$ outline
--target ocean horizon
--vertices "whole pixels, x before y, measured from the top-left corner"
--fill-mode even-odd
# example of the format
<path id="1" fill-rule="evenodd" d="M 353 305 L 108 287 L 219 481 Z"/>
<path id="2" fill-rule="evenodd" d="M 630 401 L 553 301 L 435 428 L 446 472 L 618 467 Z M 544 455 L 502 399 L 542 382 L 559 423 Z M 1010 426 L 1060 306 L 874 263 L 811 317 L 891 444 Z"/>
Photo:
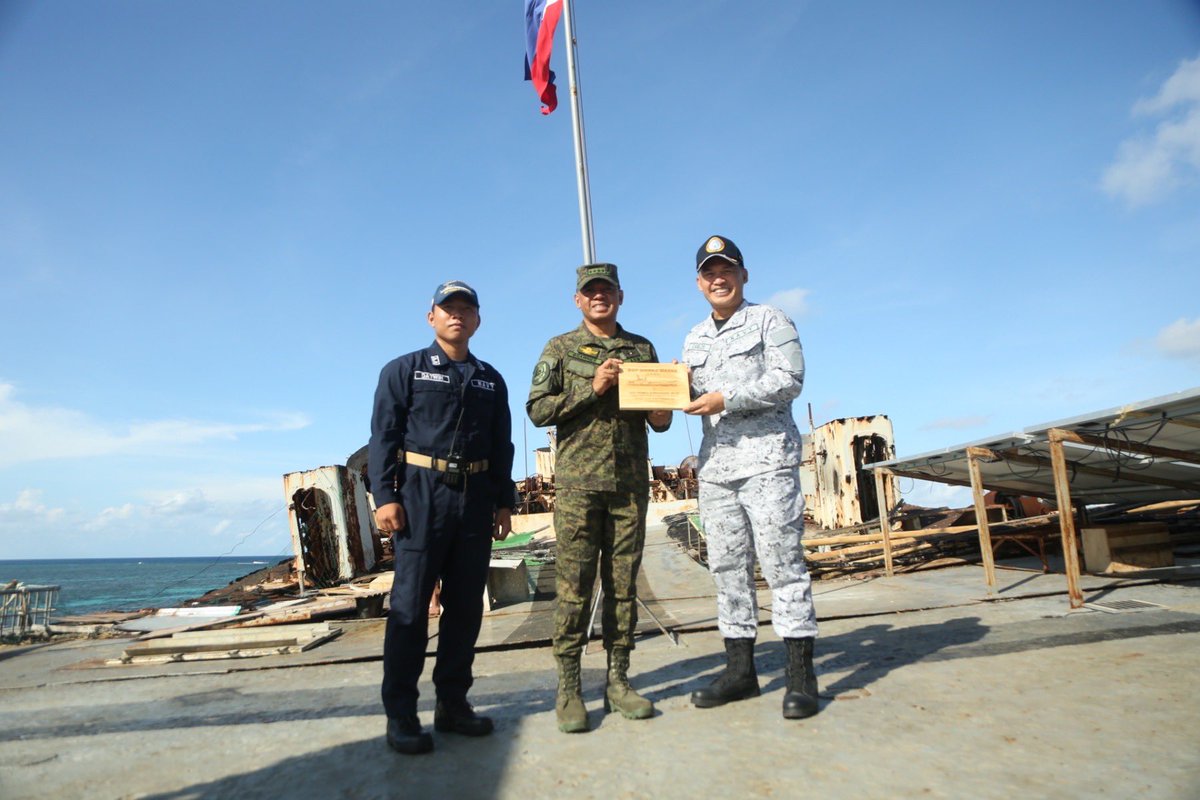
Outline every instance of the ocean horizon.
<path id="1" fill-rule="evenodd" d="M 105 611 L 133 611 L 145 608 L 161 608 L 177 606 L 290 557 L 285 555 L 249 555 L 245 556 L 219 556 L 63 559 L 34 559 L 0 560 L 0 586 L 15 580 L 28 585 L 58 585 L 60 589 L 51 618 Z"/>

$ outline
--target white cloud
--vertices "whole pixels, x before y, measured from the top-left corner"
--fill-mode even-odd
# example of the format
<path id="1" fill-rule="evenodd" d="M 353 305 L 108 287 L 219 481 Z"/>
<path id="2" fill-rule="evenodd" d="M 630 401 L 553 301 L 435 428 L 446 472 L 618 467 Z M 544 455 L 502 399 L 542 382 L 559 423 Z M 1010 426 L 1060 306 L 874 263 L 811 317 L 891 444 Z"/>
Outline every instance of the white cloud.
<path id="1" fill-rule="evenodd" d="M 808 313 L 808 296 L 811 290 L 799 288 L 777 291 L 767 299 L 766 304 L 780 308 L 794 318 L 803 317 Z"/>
<path id="2" fill-rule="evenodd" d="M 974 415 L 961 417 L 943 418 L 932 421 L 920 427 L 921 430 L 957 430 L 974 428 L 979 427 L 987 423 L 990 417 L 986 415 Z"/>
<path id="3" fill-rule="evenodd" d="M 1159 332 L 1155 340 L 1155 344 L 1159 351 L 1168 357 L 1200 361 L 1200 318 L 1189 320 L 1185 318 L 1180 318 L 1164 328 Z"/>
<path id="4" fill-rule="evenodd" d="M 96 511 L 83 507 L 53 508 L 42 502 L 42 489 L 23 489 L 12 502 L 0 502 L 0 538 L 6 558 L 49 558 L 69 554 L 75 557 L 184 555 L 214 555 L 230 551 L 254 555 L 285 554 L 291 552 L 289 524 L 280 486 L 274 481 L 251 481 L 253 492 L 229 483 L 229 495 L 199 487 L 180 488 L 139 503 L 126 503 Z"/>
<path id="5" fill-rule="evenodd" d="M 212 505 L 202 490 L 198 489 L 190 489 L 174 493 L 161 500 L 148 504 L 146 508 L 148 513 L 157 515 L 172 516 L 200 514 L 210 510 Z"/>
<path id="6" fill-rule="evenodd" d="M 1167 79 L 1155 97 L 1138 101 L 1134 107 L 1134 113 L 1145 115 L 1162 113 L 1177 106 L 1192 103 L 1200 103 L 1200 56 L 1190 61 L 1183 61 L 1174 74 Z"/>
<path id="7" fill-rule="evenodd" d="M 177 419 L 116 423 L 99 422 L 80 410 L 66 408 L 29 406 L 16 400 L 14 385 L 0 382 L 0 467 L 41 460 L 84 458 L 126 454 L 152 455 L 213 441 L 234 441 L 245 435 L 264 432 L 297 430 L 310 425 L 307 415 L 293 412 L 278 413 L 261 422 L 235 423 Z"/>
<path id="8" fill-rule="evenodd" d="M 60 519 L 64 513 L 62 508 L 53 508 L 45 506 L 41 501 L 42 491 L 37 489 L 22 489 L 17 495 L 14 501 L 8 504 L 0 503 L 0 513 L 8 517 L 25 521 L 54 521 Z"/>
<path id="9" fill-rule="evenodd" d="M 1193 60 L 1182 62 L 1174 74 L 1167 79 L 1154 97 L 1139 100 L 1132 109 L 1136 115 L 1165 117 L 1151 133 L 1145 133 L 1121 143 L 1115 160 L 1102 175 L 1102 187 L 1111 196 L 1123 198 L 1130 206 L 1144 205 L 1163 198 L 1177 188 L 1195 180 L 1200 171 L 1200 57 Z"/>

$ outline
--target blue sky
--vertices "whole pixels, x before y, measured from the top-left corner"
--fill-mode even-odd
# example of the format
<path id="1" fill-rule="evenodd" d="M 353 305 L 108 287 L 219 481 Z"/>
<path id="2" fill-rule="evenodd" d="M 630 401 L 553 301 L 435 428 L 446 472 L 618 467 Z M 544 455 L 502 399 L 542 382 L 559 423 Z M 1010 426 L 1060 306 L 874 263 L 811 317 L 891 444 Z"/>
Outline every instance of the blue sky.
<path id="1" fill-rule="evenodd" d="M 523 72 L 521 3 L 95 2 L 9 2 L 0 14 L 0 558 L 290 553 L 282 474 L 343 461 L 368 438 L 370 399 L 382 364 L 431 340 L 424 316 L 436 283 L 458 277 L 480 291 L 483 322 L 472 349 L 506 375 L 513 397 L 518 478 L 544 432 L 521 423 L 529 376 L 545 339 L 576 326 L 572 277 L 581 257 L 569 108 L 545 118 Z M 619 264 L 626 296 L 619 320 L 671 358 L 708 308 L 694 286 L 694 250 L 713 232 L 733 237 L 747 257 L 749 299 L 779 303 L 797 321 L 809 368 L 797 420 L 882 413 L 893 418 L 900 455 L 913 454 L 1200 385 L 1200 4 L 1193 2 L 757 2 L 674 0 L 634 4 L 578 0 L 576 12 L 598 258 Z M 671 432 L 651 437 L 655 463 L 676 464 L 699 443 L 699 424 L 677 415 Z M 966 498 L 901 482 L 911 501 L 934 505 Z M 563 84 L 566 70 L 561 28 L 553 62 Z"/>

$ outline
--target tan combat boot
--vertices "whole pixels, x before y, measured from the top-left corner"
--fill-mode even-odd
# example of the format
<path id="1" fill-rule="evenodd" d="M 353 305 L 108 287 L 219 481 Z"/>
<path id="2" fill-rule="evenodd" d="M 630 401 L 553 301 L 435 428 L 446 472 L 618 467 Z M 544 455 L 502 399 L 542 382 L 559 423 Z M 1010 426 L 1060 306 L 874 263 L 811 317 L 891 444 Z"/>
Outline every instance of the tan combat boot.
<path id="1" fill-rule="evenodd" d="M 570 657 L 556 656 L 558 668 L 558 685 L 556 699 L 556 713 L 559 730 L 565 733 L 583 732 L 588 730 L 587 712 L 583 702 L 581 691 L 580 656 Z"/>
<path id="2" fill-rule="evenodd" d="M 605 706 L 605 711 L 617 710 L 627 719 L 646 719 L 653 716 L 654 707 L 652 702 L 636 693 L 629 684 L 627 675 L 628 671 L 630 654 L 628 649 L 614 648 L 608 652 L 608 667 Z"/>

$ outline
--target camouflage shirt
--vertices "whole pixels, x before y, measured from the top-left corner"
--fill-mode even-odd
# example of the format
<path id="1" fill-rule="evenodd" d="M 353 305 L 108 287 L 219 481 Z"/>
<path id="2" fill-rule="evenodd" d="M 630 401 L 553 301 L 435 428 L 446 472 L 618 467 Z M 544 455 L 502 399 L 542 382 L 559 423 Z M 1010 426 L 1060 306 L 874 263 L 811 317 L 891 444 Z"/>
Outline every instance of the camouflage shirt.
<path id="1" fill-rule="evenodd" d="M 639 492 L 649 490 L 647 411 L 620 411 L 618 407 L 618 387 L 611 388 L 602 395 L 595 394 L 592 383 L 597 367 L 610 357 L 630 362 L 658 362 L 657 354 L 651 342 L 618 326 L 612 338 L 596 337 L 583 324 L 575 330 L 553 338 L 547 343 L 535 368 L 526 408 L 529 418 L 539 427 L 553 425 L 557 426 L 557 446 L 554 481 L 557 488 L 599 491 Z M 669 423 L 655 431 L 665 431 Z"/>
<path id="2" fill-rule="evenodd" d="M 705 482 L 726 483 L 801 463 L 801 438 L 792 415 L 792 401 L 801 393 L 804 377 L 804 358 L 793 321 L 775 307 L 744 302 L 719 330 L 710 314 L 690 331 L 684 343 L 684 360 L 691 370 L 693 395 L 721 391 L 725 401 L 725 411 L 703 417 L 703 438 L 699 455 L 699 478 Z"/>

